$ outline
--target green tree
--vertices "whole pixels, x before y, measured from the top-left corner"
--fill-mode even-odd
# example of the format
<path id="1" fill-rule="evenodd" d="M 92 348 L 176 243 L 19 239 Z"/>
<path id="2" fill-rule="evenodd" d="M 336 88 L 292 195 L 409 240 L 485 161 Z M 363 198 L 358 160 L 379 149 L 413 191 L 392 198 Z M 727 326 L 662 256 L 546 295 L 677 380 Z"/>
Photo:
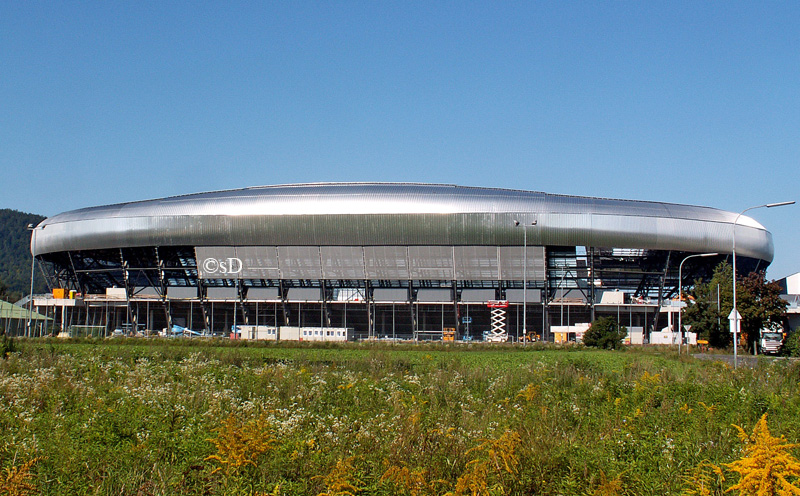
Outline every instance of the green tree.
<path id="1" fill-rule="evenodd" d="M 729 330 L 728 315 L 732 308 L 732 266 L 723 262 L 716 267 L 710 280 L 706 282 L 696 281 L 691 295 L 694 299 L 694 303 L 689 305 L 684 311 L 683 319 L 684 323 L 692 325 L 692 330 L 702 339 L 707 339 L 711 346 L 721 348 L 727 347 L 731 342 L 732 338 Z"/>
<path id="2" fill-rule="evenodd" d="M 11 295 L 9 294 L 7 286 L 3 283 L 2 279 L 0 279 L 0 300 L 7 301 L 8 301 Z"/>
<path id="3" fill-rule="evenodd" d="M 696 281 L 692 293 L 695 301 L 684 312 L 684 321 L 692 326 L 694 331 L 702 338 L 708 339 L 712 347 L 727 347 L 732 341 L 728 317 L 733 307 L 732 288 L 732 267 L 724 262 L 715 268 L 712 278 L 708 282 Z M 766 282 L 764 272 L 754 272 L 739 278 L 737 285 L 737 307 L 742 317 L 741 324 L 742 335 L 741 342 L 752 348 L 758 338 L 760 329 L 765 328 L 777 330 L 781 329 L 787 303 L 780 298 L 781 287 L 774 282 Z"/>
<path id="4" fill-rule="evenodd" d="M 621 347 L 622 341 L 627 333 L 627 328 L 619 326 L 618 322 L 612 317 L 600 317 L 594 321 L 584 335 L 583 342 L 586 346 L 596 347 L 606 349 L 616 349 Z"/>
<path id="5" fill-rule="evenodd" d="M 788 302 L 780 298 L 781 288 L 775 281 L 766 281 L 765 272 L 752 272 L 739 280 L 737 287 L 737 305 L 742 317 L 742 342 L 747 343 L 749 350 L 753 348 L 759 337 L 760 329 L 767 329 L 777 332 L 783 331 L 783 323 Z"/>
<path id="6" fill-rule="evenodd" d="M 15 301 L 30 292 L 31 260 L 31 233 L 26 226 L 30 224 L 36 225 L 45 218 L 41 216 L 7 209 L 0 209 L 0 276 L 7 288 L 6 301 Z M 40 273 L 36 276 L 34 292 L 46 292 L 46 284 Z"/>

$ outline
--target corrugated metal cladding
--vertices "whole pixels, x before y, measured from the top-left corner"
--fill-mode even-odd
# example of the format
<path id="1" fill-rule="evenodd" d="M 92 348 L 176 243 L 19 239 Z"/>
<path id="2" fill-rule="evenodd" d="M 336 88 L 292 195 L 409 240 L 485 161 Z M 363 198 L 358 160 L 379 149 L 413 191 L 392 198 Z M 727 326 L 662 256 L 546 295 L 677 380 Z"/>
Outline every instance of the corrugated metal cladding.
<path id="1" fill-rule="evenodd" d="M 198 289 L 195 287 L 189 287 L 171 286 L 167 288 L 167 297 L 173 299 L 196 299 L 198 296 Z"/>
<path id="2" fill-rule="evenodd" d="M 237 288 L 226 287 L 209 287 L 206 291 L 206 298 L 209 300 L 237 300 L 239 297 Z"/>
<path id="3" fill-rule="evenodd" d="M 327 279 L 358 280 L 364 280 L 366 276 L 363 252 L 363 248 L 359 247 L 334 247 L 322 246 L 320 249 L 320 255 L 322 266 L 322 271 Z"/>
<path id="4" fill-rule="evenodd" d="M 154 297 L 160 297 L 159 291 L 154 287 L 143 287 L 135 287 L 133 293 L 135 296 L 142 297 L 147 297 L 145 296 Z"/>
<path id="5" fill-rule="evenodd" d="M 485 305 L 487 301 L 489 301 L 497 299 L 496 294 L 494 289 L 462 289 L 460 301 L 463 303 L 477 303 Z M 506 290 L 507 293 L 510 290 Z"/>
<path id="6" fill-rule="evenodd" d="M 418 289 L 416 301 L 419 303 L 444 303 L 453 302 L 453 294 L 451 289 Z"/>
<path id="7" fill-rule="evenodd" d="M 280 299 L 279 294 L 279 289 L 275 287 L 251 287 L 247 289 L 247 299 L 252 300 L 265 300 L 276 301 Z"/>
<path id="8" fill-rule="evenodd" d="M 289 288 L 287 295 L 287 301 L 292 302 L 322 302 L 322 292 L 320 288 Z"/>
<path id="9" fill-rule="evenodd" d="M 525 269 L 523 247 L 451 246 L 385 246 L 373 247 L 343 246 L 284 246 L 244 247 L 215 246 L 195 248 L 200 279 L 244 279 L 411 280 L 486 280 L 545 281 L 545 247 L 527 246 L 527 270 Z"/>
<path id="10" fill-rule="evenodd" d="M 542 291 L 537 289 L 528 289 L 526 292 L 522 289 L 506 289 L 506 299 L 511 303 L 524 303 L 527 298 L 527 303 L 542 303 Z"/>
<path id="11" fill-rule="evenodd" d="M 284 279 L 322 279 L 324 278 L 320 261 L 319 247 L 301 246 L 278 246 L 279 267 Z"/>
<path id="12" fill-rule="evenodd" d="M 63 251 L 152 246 L 455 246 L 518 246 L 523 244 L 523 229 L 515 227 L 515 220 L 528 225 L 536 219 L 537 224 L 528 228 L 528 244 L 542 246 L 592 246 L 731 253 L 733 224 L 737 214 L 706 207 L 639 201 L 564 196 L 538 192 L 441 185 L 409 184 L 363 184 L 337 183 L 272 186 L 206 193 L 76 210 L 45 219 L 34 232 L 31 249 L 38 255 Z M 737 224 L 737 254 L 770 262 L 773 256 L 772 236 L 757 221 L 742 215 Z M 303 268 L 310 262 L 301 256 L 295 261 Z"/>
<path id="13" fill-rule="evenodd" d="M 375 288 L 373 291 L 373 300 L 377 303 L 405 303 L 409 302 L 409 296 L 408 289 L 400 288 Z"/>

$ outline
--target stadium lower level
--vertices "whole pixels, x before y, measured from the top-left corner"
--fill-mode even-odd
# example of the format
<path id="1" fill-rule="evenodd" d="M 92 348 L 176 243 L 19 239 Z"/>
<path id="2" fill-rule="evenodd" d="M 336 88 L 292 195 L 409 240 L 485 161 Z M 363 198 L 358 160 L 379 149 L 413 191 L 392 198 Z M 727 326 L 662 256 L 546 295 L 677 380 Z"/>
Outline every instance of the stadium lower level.
<path id="1" fill-rule="evenodd" d="M 234 326 L 291 326 L 315 328 L 350 328 L 354 338 L 439 339 L 451 329 L 458 339 L 482 340 L 493 328 L 493 316 L 502 313 L 502 326 L 512 341 L 523 340 L 527 329 L 528 339 L 560 340 L 574 338 L 567 333 L 577 324 L 592 322 L 598 316 L 611 315 L 628 328 L 646 331 L 663 327 L 668 322 L 662 306 L 677 295 L 679 263 L 690 253 L 634 249 L 610 249 L 575 247 L 528 247 L 528 271 L 523 270 L 517 257 L 513 271 L 523 271 L 522 280 L 464 279 L 464 271 L 495 271 L 505 260 L 501 257 L 497 264 L 483 260 L 484 267 L 447 267 L 457 247 L 429 247 L 444 255 L 399 264 L 451 276 L 446 279 L 259 279 L 236 277 L 237 257 L 224 257 L 219 260 L 233 263 L 235 271 L 219 278 L 197 266 L 198 254 L 205 248 L 162 247 L 51 254 L 40 257 L 50 287 L 65 288 L 64 298 L 35 298 L 35 309 L 52 317 L 57 331 L 106 336 L 119 329 L 128 334 L 150 334 L 177 326 L 205 335 L 229 336 Z M 681 272 L 684 284 L 709 275 L 715 265 L 727 258 L 721 255 L 688 260 Z M 308 247 L 304 247 L 306 267 L 300 264 L 297 254 L 293 257 L 295 276 L 307 271 L 320 275 L 326 268 L 308 262 Z M 759 267 L 758 260 L 739 261 L 752 269 Z M 34 334 L 50 333 L 41 322 Z"/>

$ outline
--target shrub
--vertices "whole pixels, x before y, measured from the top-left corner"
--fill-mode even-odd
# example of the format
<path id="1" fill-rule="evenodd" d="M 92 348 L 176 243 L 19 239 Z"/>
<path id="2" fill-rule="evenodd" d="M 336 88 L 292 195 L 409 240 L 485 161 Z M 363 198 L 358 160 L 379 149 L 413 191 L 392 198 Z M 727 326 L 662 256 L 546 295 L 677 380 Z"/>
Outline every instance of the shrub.
<path id="1" fill-rule="evenodd" d="M 800 357 L 800 330 L 794 329 L 786 338 L 782 346 L 781 353 L 782 356 Z"/>
<path id="2" fill-rule="evenodd" d="M 8 358 L 9 354 L 16 352 L 16 347 L 13 338 L 9 337 L 4 333 L 0 339 L 0 356 L 4 359 Z"/>
<path id="3" fill-rule="evenodd" d="M 627 332 L 626 327 L 621 327 L 615 319 L 611 317 L 602 317 L 595 320 L 583 336 L 583 343 L 587 346 L 595 347 L 605 349 L 616 349 L 621 347 L 622 339 L 626 336 Z"/>

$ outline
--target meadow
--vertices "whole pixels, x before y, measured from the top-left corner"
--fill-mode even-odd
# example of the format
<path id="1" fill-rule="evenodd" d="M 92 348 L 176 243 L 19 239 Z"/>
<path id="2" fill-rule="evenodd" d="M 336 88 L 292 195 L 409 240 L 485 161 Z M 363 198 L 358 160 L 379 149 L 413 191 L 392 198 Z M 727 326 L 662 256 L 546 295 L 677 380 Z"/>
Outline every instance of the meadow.
<path id="1" fill-rule="evenodd" d="M 734 370 L 723 362 L 695 360 L 667 349 L 610 351 L 534 346 L 345 344 L 340 346 L 264 345 L 184 340 L 114 340 L 98 341 L 17 340 L 0 364 L 0 494 L 163 495 L 179 494 L 392 495 L 449 495 L 724 494 L 750 494 L 738 482 L 755 443 L 773 440 L 790 463 L 800 451 L 784 444 L 800 442 L 800 362 L 768 361 Z M 798 484 L 789 467 L 785 480 Z"/>

